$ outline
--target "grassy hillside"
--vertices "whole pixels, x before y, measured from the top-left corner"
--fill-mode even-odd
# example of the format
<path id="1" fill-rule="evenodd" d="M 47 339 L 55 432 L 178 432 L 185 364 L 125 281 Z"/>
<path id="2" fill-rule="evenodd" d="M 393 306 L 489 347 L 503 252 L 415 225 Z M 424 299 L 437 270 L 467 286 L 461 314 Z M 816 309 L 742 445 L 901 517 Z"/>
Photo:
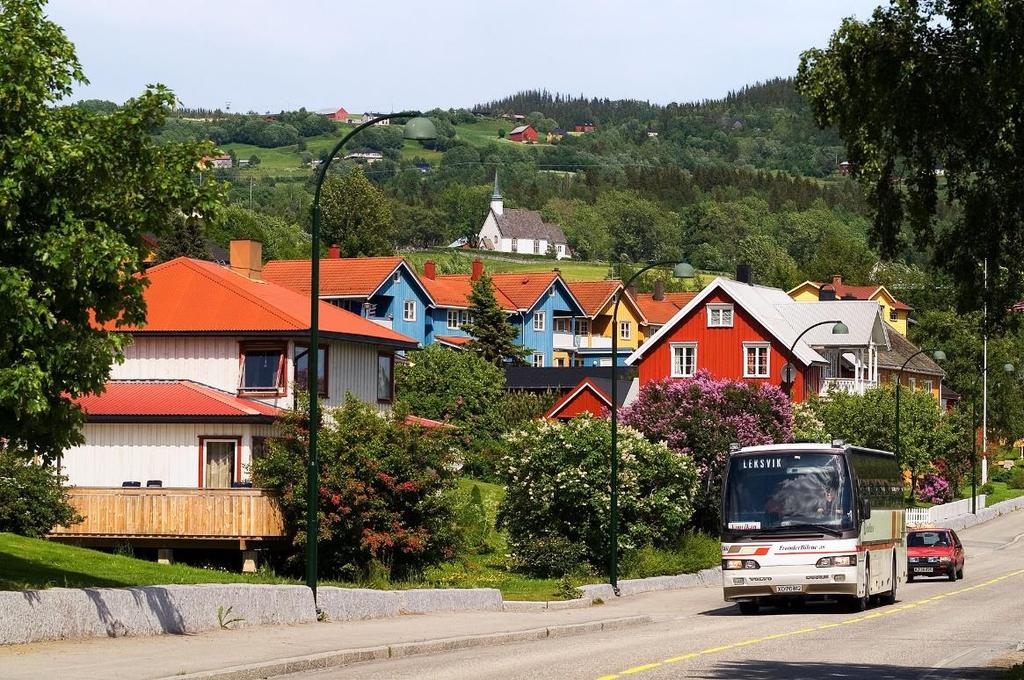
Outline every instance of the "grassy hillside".
<path id="1" fill-rule="evenodd" d="M 599 262 L 583 262 L 571 260 L 558 260 L 543 258 L 530 258 L 526 256 L 515 256 L 516 262 L 508 261 L 512 256 L 492 253 L 487 251 L 444 249 L 429 249 L 418 251 L 400 253 L 417 268 L 417 272 L 422 273 L 424 262 L 431 259 L 438 263 L 439 273 L 470 273 L 472 259 L 479 256 L 485 263 L 485 269 L 491 273 L 508 272 L 528 272 L 549 271 L 554 268 L 559 268 L 563 277 L 569 280 L 602 280 L 608 276 L 608 264 Z"/>

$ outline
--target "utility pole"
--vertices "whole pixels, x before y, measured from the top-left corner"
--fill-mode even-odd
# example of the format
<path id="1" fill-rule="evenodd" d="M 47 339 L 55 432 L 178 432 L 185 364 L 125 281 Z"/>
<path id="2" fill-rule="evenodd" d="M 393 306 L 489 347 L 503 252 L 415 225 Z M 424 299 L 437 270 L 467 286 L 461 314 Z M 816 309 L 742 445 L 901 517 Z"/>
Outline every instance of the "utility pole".
<path id="1" fill-rule="evenodd" d="M 987 285 L 988 277 L 987 256 L 984 261 L 983 280 L 984 284 L 983 319 L 983 393 L 982 454 L 981 482 L 983 486 L 988 480 L 987 439 L 987 399 L 988 365 L 987 342 L 988 338 L 987 311 Z"/>
<path id="2" fill-rule="evenodd" d="M 253 178 L 251 174 L 250 176 L 249 199 L 249 210 L 251 211 L 253 208 L 252 202 L 253 196 Z"/>

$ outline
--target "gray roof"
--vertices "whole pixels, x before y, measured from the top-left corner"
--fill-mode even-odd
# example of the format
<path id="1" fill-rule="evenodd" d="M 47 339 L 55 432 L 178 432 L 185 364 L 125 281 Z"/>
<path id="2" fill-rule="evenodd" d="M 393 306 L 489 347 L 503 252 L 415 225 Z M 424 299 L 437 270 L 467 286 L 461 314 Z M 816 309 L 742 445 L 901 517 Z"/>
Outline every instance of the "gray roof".
<path id="1" fill-rule="evenodd" d="M 806 332 L 803 336 L 802 340 L 812 347 L 865 347 L 873 342 L 877 346 L 888 347 L 888 340 L 880 313 L 881 307 L 875 301 L 829 301 L 812 303 L 791 301 L 775 305 L 780 314 L 790 325 L 796 334 L 817 323 L 833 320 L 842 321 L 848 328 L 848 333 L 840 335 L 832 334 L 832 327 L 828 324 L 821 325 Z"/>
<path id="2" fill-rule="evenodd" d="M 890 349 L 880 348 L 878 356 L 878 364 L 880 368 L 896 370 L 900 369 L 906 361 L 920 349 L 893 329 L 887 329 L 890 343 Z M 930 357 L 928 352 L 913 357 L 906 365 L 905 371 L 915 373 L 937 376 L 941 377 L 945 375 L 943 369 Z"/>
<path id="3" fill-rule="evenodd" d="M 502 236 L 507 238 L 528 239 L 543 239 L 556 244 L 565 244 L 567 241 L 564 233 L 558 224 L 544 222 L 539 212 L 525 209 L 505 209 L 501 215 L 495 214 L 498 229 Z"/>

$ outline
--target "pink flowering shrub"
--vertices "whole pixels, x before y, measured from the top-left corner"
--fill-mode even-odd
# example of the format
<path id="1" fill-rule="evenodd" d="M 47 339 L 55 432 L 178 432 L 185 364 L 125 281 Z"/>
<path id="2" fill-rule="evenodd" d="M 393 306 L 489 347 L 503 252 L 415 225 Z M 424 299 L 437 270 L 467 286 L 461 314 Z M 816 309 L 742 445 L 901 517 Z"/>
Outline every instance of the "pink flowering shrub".
<path id="1" fill-rule="evenodd" d="M 705 371 L 700 371 L 693 379 L 667 380 L 649 383 L 642 388 L 636 401 L 620 415 L 623 423 L 641 432 L 650 440 L 664 442 L 671 449 L 692 458 L 696 465 L 699 483 L 695 506 L 694 523 L 703 528 L 716 531 L 718 527 L 722 476 L 730 442 L 746 445 L 780 443 L 792 440 L 793 418 L 791 402 L 777 386 L 766 384 L 755 384 L 729 379 L 718 380 Z"/>
<path id="2" fill-rule="evenodd" d="M 919 501 L 937 504 L 942 504 L 953 500 L 953 489 L 947 480 L 938 474 L 926 473 L 917 486 L 917 497 Z"/>

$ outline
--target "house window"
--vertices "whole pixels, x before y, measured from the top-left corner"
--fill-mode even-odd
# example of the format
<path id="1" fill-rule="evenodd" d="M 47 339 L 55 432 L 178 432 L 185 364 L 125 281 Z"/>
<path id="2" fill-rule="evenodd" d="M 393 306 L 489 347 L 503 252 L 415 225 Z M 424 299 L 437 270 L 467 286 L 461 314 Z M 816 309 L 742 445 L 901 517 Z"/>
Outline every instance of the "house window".
<path id="1" fill-rule="evenodd" d="M 554 365 L 557 367 L 565 367 L 566 365 L 566 359 L 561 357 L 558 357 L 554 359 Z"/>
<path id="2" fill-rule="evenodd" d="M 671 369 L 671 377 L 678 378 L 693 377 L 696 372 L 696 367 L 697 347 L 696 343 L 671 343 L 672 364 Z"/>
<path id="3" fill-rule="evenodd" d="M 511 251 L 514 252 L 518 252 L 518 239 L 514 237 L 511 241 Z"/>
<path id="4" fill-rule="evenodd" d="M 627 340 L 631 339 L 631 321 L 619 321 L 620 339 Z"/>
<path id="5" fill-rule="evenodd" d="M 464 321 L 465 319 L 465 312 L 458 310 L 448 310 L 447 315 L 447 327 L 450 329 L 459 329 Z"/>
<path id="6" fill-rule="evenodd" d="M 240 362 L 241 368 L 239 391 L 244 392 L 269 392 L 278 393 L 283 392 L 285 376 L 284 365 L 285 350 L 283 346 L 251 345 L 242 345 Z"/>
<path id="7" fill-rule="evenodd" d="M 553 318 L 553 331 L 557 333 L 571 333 L 571 318 L 558 316 Z"/>
<path id="8" fill-rule="evenodd" d="M 393 276 L 393 282 L 398 284 L 401 280 L 401 274 L 400 270 L 396 270 Z"/>
<path id="9" fill-rule="evenodd" d="M 931 394 L 933 390 L 933 381 L 931 380 L 925 380 L 923 384 L 924 385 L 924 389 L 927 393 Z"/>
<path id="10" fill-rule="evenodd" d="M 377 399 L 379 403 L 392 403 L 394 394 L 394 357 L 393 353 L 382 352 L 378 354 L 377 377 Z"/>
<path id="11" fill-rule="evenodd" d="M 230 488 L 233 482 L 237 480 L 236 475 L 238 471 L 236 460 L 238 449 L 238 440 L 232 439 L 200 438 L 200 488 Z"/>
<path id="12" fill-rule="evenodd" d="M 252 436 L 251 453 L 251 460 L 254 461 L 264 457 L 269 453 L 269 444 L 270 438 L 262 436 Z"/>
<path id="13" fill-rule="evenodd" d="M 534 239 L 533 242 L 533 253 L 535 254 L 539 254 L 540 252 L 540 239 Z"/>
<path id="14" fill-rule="evenodd" d="M 770 354 L 770 345 L 767 343 L 744 343 L 743 347 L 744 351 L 744 377 L 751 378 L 767 378 L 770 374 L 769 358 Z"/>
<path id="15" fill-rule="evenodd" d="M 307 345 L 296 344 L 294 355 L 294 379 L 296 387 L 303 390 L 308 390 L 308 363 L 309 349 Z M 325 397 L 328 393 L 327 382 L 328 368 L 327 370 L 328 355 L 326 346 L 320 345 L 318 353 L 318 364 L 317 368 L 318 378 L 318 394 Z"/>
<path id="16" fill-rule="evenodd" d="M 564 245 L 560 244 L 556 244 L 556 250 L 557 254 L 561 255 L 564 254 Z"/>
<path id="17" fill-rule="evenodd" d="M 890 321 L 898 321 L 899 319 L 898 313 L 896 309 L 890 309 L 889 313 L 889 317 Z"/>
<path id="18" fill-rule="evenodd" d="M 733 304 L 707 304 L 708 327 L 733 327 Z"/>
<path id="19" fill-rule="evenodd" d="M 916 382 L 917 382 L 915 377 L 909 377 L 908 380 L 908 386 L 912 391 L 916 390 Z"/>
<path id="20" fill-rule="evenodd" d="M 532 367 L 544 367 L 544 354 L 540 353 L 534 353 L 532 356 Z"/>
<path id="21" fill-rule="evenodd" d="M 533 331 L 545 331 L 545 311 L 538 311 L 534 313 L 533 322 Z"/>
<path id="22" fill-rule="evenodd" d="M 405 300 L 403 304 L 403 320 L 406 321 L 411 322 L 416 320 L 417 309 L 415 300 Z"/>
<path id="23" fill-rule="evenodd" d="M 576 326 L 576 331 L 577 335 L 590 335 L 591 331 L 590 319 L 578 319 Z"/>

